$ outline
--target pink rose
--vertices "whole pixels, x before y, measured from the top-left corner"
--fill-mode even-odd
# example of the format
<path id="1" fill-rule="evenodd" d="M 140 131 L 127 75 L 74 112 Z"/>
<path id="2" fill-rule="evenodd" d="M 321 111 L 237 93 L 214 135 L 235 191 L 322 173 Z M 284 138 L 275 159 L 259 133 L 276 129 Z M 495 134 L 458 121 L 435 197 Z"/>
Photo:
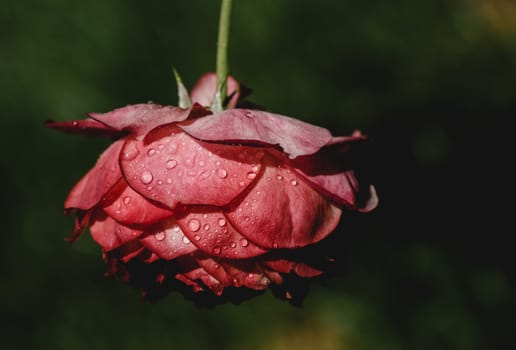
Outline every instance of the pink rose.
<path id="1" fill-rule="evenodd" d="M 144 290 L 144 294 L 154 299 L 173 289 L 185 292 L 211 292 L 216 296 L 231 296 L 247 289 L 261 291 L 271 285 L 280 288 L 284 297 L 290 298 L 296 294 L 296 280 L 321 275 L 323 271 L 304 260 L 297 251 L 324 239 L 336 229 L 343 209 L 367 212 L 376 207 L 377 201 L 373 186 L 361 188 L 348 158 L 350 151 L 362 145 L 366 138 L 357 132 L 347 137 L 333 137 L 328 130 L 288 117 L 257 110 L 235 108 L 239 102 L 238 83 L 230 77 L 228 85 L 231 98 L 228 110 L 213 115 L 204 107 L 209 105 L 215 90 L 215 74 L 205 74 L 190 94 L 194 106 L 187 108 L 146 104 L 129 105 L 104 114 L 90 113 L 88 119 L 68 122 L 48 122 L 51 128 L 71 132 L 112 136 L 115 140 L 99 158 L 96 164 L 72 189 L 65 202 L 65 212 L 76 212 L 76 221 L 72 239 L 76 239 L 88 225 L 94 240 L 101 246 L 109 275 L 116 275 Z"/>

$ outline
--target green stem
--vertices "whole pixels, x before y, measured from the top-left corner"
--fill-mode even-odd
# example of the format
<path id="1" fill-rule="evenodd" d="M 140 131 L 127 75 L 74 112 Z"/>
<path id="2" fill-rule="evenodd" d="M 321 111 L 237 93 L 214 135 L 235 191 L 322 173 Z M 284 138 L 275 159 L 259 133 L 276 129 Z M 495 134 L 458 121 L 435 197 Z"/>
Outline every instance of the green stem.
<path id="1" fill-rule="evenodd" d="M 219 23 L 219 28 L 217 46 L 216 68 L 217 84 L 217 90 L 212 105 L 212 111 L 215 113 L 223 110 L 223 103 L 227 96 L 227 83 L 228 69 L 227 56 L 229 36 L 230 16 L 232 0 L 222 0 Z"/>

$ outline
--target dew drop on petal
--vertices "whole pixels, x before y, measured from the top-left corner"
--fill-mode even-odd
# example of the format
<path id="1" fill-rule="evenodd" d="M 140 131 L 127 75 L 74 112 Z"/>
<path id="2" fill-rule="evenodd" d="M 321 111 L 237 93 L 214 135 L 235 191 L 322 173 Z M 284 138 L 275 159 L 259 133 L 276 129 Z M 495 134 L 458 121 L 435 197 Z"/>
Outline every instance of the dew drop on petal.
<path id="1" fill-rule="evenodd" d="M 245 216 L 244 219 L 244 221 L 248 222 L 249 220 L 250 222 L 250 217 L 249 216 Z"/>
<path id="2" fill-rule="evenodd" d="M 188 227 L 191 231 L 195 232 L 199 230 L 201 225 L 200 221 L 196 219 L 191 219 L 188 223 Z"/>
<path id="3" fill-rule="evenodd" d="M 231 248 L 235 248 L 236 247 L 236 243 L 235 242 L 231 242 L 230 244 Z"/>
<path id="4" fill-rule="evenodd" d="M 254 117 L 254 113 L 253 113 L 249 111 L 245 113 L 245 116 L 249 118 L 253 118 Z"/>
<path id="5" fill-rule="evenodd" d="M 149 149 L 147 153 L 149 155 L 147 156 L 152 156 L 156 154 L 156 150 L 152 148 L 150 149 Z"/>
<path id="6" fill-rule="evenodd" d="M 241 240 L 240 238 L 240 243 L 242 247 L 247 247 L 249 245 L 249 241 L 247 239 L 243 238 Z"/>
<path id="7" fill-rule="evenodd" d="M 158 185 L 162 185 L 163 183 L 163 181 L 162 180 L 158 180 L 157 183 Z"/>
<path id="8" fill-rule="evenodd" d="M 176 167 L 177 165 L 177 161 L 173 159 L 171 159 L 166 162 L 165 167 L 168 169 L 172 169 Z"/>
<path id="9" fill-rule="evenodd" d="M 177 224 L 175 225 L 171 228 L 172 231 L 177 233 L 178 232 L 180 231 L 180 228 Z"/>
<path id="10" fill-rule="evenodd" d="M 203 227 L 204 230 L 207 231 L 210 229 L 210 225 L 209 224 L 205 224 Z"/>
<path id="11" fill-rule="evenodd" d="M 272 244 L 273 248 L 277 249 L 279 247 L 278 243 L 274 243 Z"/>
<path id="12" fill-rule="evenodd" d="M 173 154 L 174 153 L 177 151 L 178 147 L 176 143 L 173 142 L 168 145 L 168 152 Z"/>
<path id="13" fill-rule="evenodd" d="M 141 175 L 140 179 L 142 183 L 146 185 L 151 183 L 153 181 L 153 177 L 152 173 L 148 171 L 144 171 Z"/>
<path id="14" fill-rule="evenodd" d="M 284 178 L 280 175 L 278 175 L 275 177 L 279 180 L 282 180 Z"/>
<path id="15" fill-rule="evenodd" d="M 258 173 L 259 167 L 256 165 L 254 165 L 251 169 L 252 171 L 256 173 L 257 171 Z"/>
<path id="16" fill-rule="evenodd" d="M 245 186 L 245 182 L 243 181 L 241 181 L 238 183 L 240 187 L 244 187 Z"/>
<path id="17" fill-rule="evenodd" d="M 162 144 L 158 144 L 158 149 L 160 150 L 162 150 L 166 147 Z"/>
<path id="18" fill-rule="evenodd" d="M 206 163 L 202 160 L 201 160 L 198 162 L 199 166 L 203 167 L 205 164 Z"/>
<path id="19" fill-rule="evenodd" d="M 224 169 L 218 169 L 217 171 L 217 175 L 221 178 L 226 178 L 227 176 L 227 171 Z"/>
<path id="20" fill-rule="evenodd" d="M 290 182 L 292 186 L 296 186 L 297 184 L 297 180 L 296 179 L 292 179 L 291 181 L 290 179 Z"/>
<path id="21" fill-rule="evenodd" d="M 183 243 L 185 244 L 189 244 L 190 242 L 190 241 L 185 235 L 182 239 Z"/>
<path id="22" fill-rule="evenodd" d="M 162 231 L 161 231 L 157 233 L 156 233 L 154 237 L 155 237 L 156 240 L 161 241 L 165 239 L 166 237 L 166 232 Z"/>
<path id="23" fill-rule="evenodd" d="M 123 202 L 125 205 L 129 205 L 129 204 L 131 201 L 131 197 L 127 196 L 125 198 L 124 196 Z"/>
<path id="24" fill-rule="evenodd" d="M 215 246 L 214 248 L 213 246 L 212 253 L 217 255 L 221 253 L 221 248 L 219 246 Z"/>
<path id="25" fill-rule="evenodd" d="M 139 153 L 139 152 L 135 145 L 131 142 L 132 143 L 128 143 L 122 155 L 123 160 L 130 161 L 136 158 Z"/>
<path id="26" fill-rule="evenodd" d="M 250 180 L 251 180 L 257 177 L 256 173 L 252 172 L 250 172 L 247 174 L 247 178 Z"/>
<path id="27" fill-rule="evenodd" d="M 223 218 L 219 218 L 218 221 L 217 220 L 219 226 L 224 227 L 226 224 L 226 220 Z"/>
<path id="28" fill-rule="evenodd" d="M 195 235 L 194 238 L 196 241 L 200 241 L 201 237 L 200 235 Z"/>

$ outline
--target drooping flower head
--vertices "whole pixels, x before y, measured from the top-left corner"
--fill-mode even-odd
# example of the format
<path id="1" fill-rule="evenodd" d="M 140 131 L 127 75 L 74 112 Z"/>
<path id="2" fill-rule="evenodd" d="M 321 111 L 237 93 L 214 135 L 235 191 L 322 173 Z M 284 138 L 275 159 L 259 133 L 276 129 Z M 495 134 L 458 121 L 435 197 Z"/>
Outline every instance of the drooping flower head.
<path id="1" fill-rule="evenodd" d="M 310 257 L 305 258 L 299 252 L 324 239 L 334 231 L 344 210 L 368 212 L 376 206 L 377 199 L 373 186 L 358 182 L 349 154 L 364 144 L 366 138 L 358 132 L 346 137 L 334 137 L 328 130 L 288 117 L 254 109 L 239 108 L 241 100 L 239 85 L 233 78 L 228 79 L 229 108 L 213 115 L 208 108 L 215 92 L 215 74 L 205 74 L 180 104 L 183 108 L 153 104 L 130 105 L 107 113 L 89 113 L 87 119 L 67 122 L 49 122 L 48 127 L 69 132 L 111 136 L 115 140 L 100 156 L 96 164 L 72 189 L 65 202 L 65 211 L 77 213 L 72 240 L 78 237 L 88 226 L 93 239 L 101 246 L 108 274 L 118 276 L 138 287 L 151 299 L 159 298 L 171 290 L 204 297 L 208 295 L 236 300 L 251 291 L 261 291 L 271 286 L 285 298 L 301 297 L 303 293 L 296 288 L 304 279 L 321 275 L 325 270 Z M 323 255 L 321 259 L 330 262 L 334 257 Z"/>

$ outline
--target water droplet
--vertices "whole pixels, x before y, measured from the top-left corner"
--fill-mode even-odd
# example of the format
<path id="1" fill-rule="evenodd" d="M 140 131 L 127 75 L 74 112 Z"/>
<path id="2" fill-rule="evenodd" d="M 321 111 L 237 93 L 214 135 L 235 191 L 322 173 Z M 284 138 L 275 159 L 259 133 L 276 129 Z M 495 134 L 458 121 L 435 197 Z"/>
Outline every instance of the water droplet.
<path id="1" fill-rule="evenodd" d="M 250 180 L 254 179 L 255 177 L 256 179 L 257 174 L 253 172 L 249 172 L 247 175 L 247 178 Z"/>
<path id="2" fill-rule="evenodd" d="M 168 184 L 171 184 L 172 183 L 172 179 L 171 178 L 167 178 L 167 180 L 166 180 Z"/>
<path id="3" fill-rule="evenodd" d="M 244 187 L 246 183 L 243 181 L 241 181 L 238 183 L 240 187 Z"/>
<path id="4" fill-rule="evenodd" d="M 201 239 L 201 236 L 199 235 L 195 235 L 194 238 L 197 242 L 198 241 Z"/>
<path id="5" fill-rule="evenodd" d="M 259 167 L 256 165 L 254 165 L 251 169 L 252 171 L 256 173 L 257 171 L 258 173 Z"/>
<path id="6" fill-rule="evenodd" d="M 157 183 L 158 185 L 162 185 L 163 183 L 163 181 L 162 180 L 158 180 Z"/>
<path id="7" fill-rule="evenodd" d="M 282 180 L 284 178 L 280 175 L 278 175 L 275 177 L 279 180 Z"/>
<path id="8" fill-rule="evenodd" d="M 140 179 L 142 183 L 146 185 L 151 183 L 153 181 L 153 177 L 152 173 L 148 171 L 144 171 L 141 175 Z"/>
<path id="9" fill-rule="evenodd" d="M 162 141 L 165 143 L 169 143 L 171 140 L 171 138 L 169 137 L 165 137 L 167 138 L 163 138 Z"/>
<path id="10" fill-rule="evenodd" d="M 203 227 L 204 230 L 207 231 L 210 229 L 210 225 L 209 224 L 205 224 Z"/>
<path id="11" fill-rule="evenodd" d="M 181 230 L 179 226 L 177 224 L 175 225 L 171 228 L 172 231 L 177 233 L 178 232 Z"/>
<path id="12" fill-rule="evenodd" d="M 242 247 L 247 247 L 249 245 L 249 241 L 247 239 L 243 238 L 244 239 L 240 239 L 240 243 Z"/>
<path id="13" fill-rule="evenodd" d="M 249 111 L 245 113 L 245 116 L 249 118 L 253 118 L 254 117 L 254 113 Z"/>
<path id="14" fill-rule="evenodd" d="M 256 194 L 259 195 L 262 193 L 259 191 L 257 191 Z"/>
<path id="15" fill-rule="evenodd" d="M 217 171 L 217 175 L 221 178 L 226 178 L 227 176 L 227 171 L 224 169 L 218 169 Z"/>
<path id="16" fill-rule="evenodd" d="M 292 186 L 296 186 L 297 184 L 297 180 L 293 179 L 291 180 L 290 181 L 290 182 Z"/>
<path id="17" fill-rule="evenodd" d="M 185 236 L 183 236 L 182 240 L 184 244 L 189 244 L 190 242 L 190 240 Z"/>
<path id="18" fill-rule="evenodd" d="M 147 153 L 149 155 L 147 156 L 152 156 L 156 154 L 156 150 L 152 148 L 150 149 L 149 149 Z"/>
<path id="19" fill-rule="evenodd" d="M 219 246 L 215 246 L 214 248 L 213 246 L 212 253 L 217 255 L 221 253 L 221 248 Z"/>
<path id="20" fill-rule="evenodd" d="M 165 239 L 166 237 L 166 233 L 163 231 L 159 231 L 161 232 L 156 233 L 154 237 L 155 237 L 156 240 L 161 241 Z"/>
<path id="21" fill-rule="evenodd" d="M 217 220 L 219 226 L 224 227 L 226 224 L 226 220 L 223 218 L 219 218 L 218 221 Z"/>
<path id="22" fill-rule="evenodd" d="M 168 145 L 168 152 L 173 154 L 174 153 L 177 151 L 178 147 L 176 143 L 173 142 Z"/>
<path id="23" fill-rule="evenodd" d="M 217 167 L 221 165 L 221 164 L 218 160 L 215 164 Z"/>
<path id="24" fill-rule="evenodd" d="M 277 249 L 279 247 L 278 243 L 274 243 L 272 244 L 273 248 Z"/>
<path id="25" fill-rule="evenodd" d="M 131 201 L 131 197 L 127 196 L 125 197 L 124 197 L 123 201 L 125 205 L 128 205 Z"/>
<path id="26" fill-rule="evenodd" d="M 191 219 L 188 223 L 188 227 L 191 231 L 195 232 L 199 230 L 201 225 L 200 221 L 196 219 Z"/>
<path id="27" fill-rule="evenodd" d="M 162 150 L 166 147 L 162 144 L 158 144 L 158 149 L 160 150 Z"/>
<path id="28" fill-rule="evenodd" d="M 250 217 L 249 216 L 245 216 L 244 219 L 244 221 L 248 222 L 249 220 L 250 222 Z"/>
<path id="29" fill-rule="evenodd" d="M 198 162 L 199 166 L 203 167 L 205 165 L 205 161 L 201 160 Z"/>
<path id="30" fill-rule="evenodd" d="M 78 124 L 78 122 L 77 121 L 73 121 L 72 124 L 73 126 L 77 126 Z"/>
<path id="31" fill-rule="evenodd" d="M 139 152 L 134 143 L 133 142 L 129 142 L 131 143 L 128 143 L 124 150 L 122 157 L 124 161 L 130 161 L 136 158 L 139 153 Z"/>
<path id="32" fill-rule="evenodd" d="M 166 162 L 165 167 L 168 169 L 172 169 L 176 167 L 177 165 L 177 161 L 173 159 L 171 159 Z"/>
<path id="33" fill-rule="evenodd" d="M 230 244 L 231 248 L 235 248 L 236 247 L 236 243 L 235 242 L 231 242 Z"/>

